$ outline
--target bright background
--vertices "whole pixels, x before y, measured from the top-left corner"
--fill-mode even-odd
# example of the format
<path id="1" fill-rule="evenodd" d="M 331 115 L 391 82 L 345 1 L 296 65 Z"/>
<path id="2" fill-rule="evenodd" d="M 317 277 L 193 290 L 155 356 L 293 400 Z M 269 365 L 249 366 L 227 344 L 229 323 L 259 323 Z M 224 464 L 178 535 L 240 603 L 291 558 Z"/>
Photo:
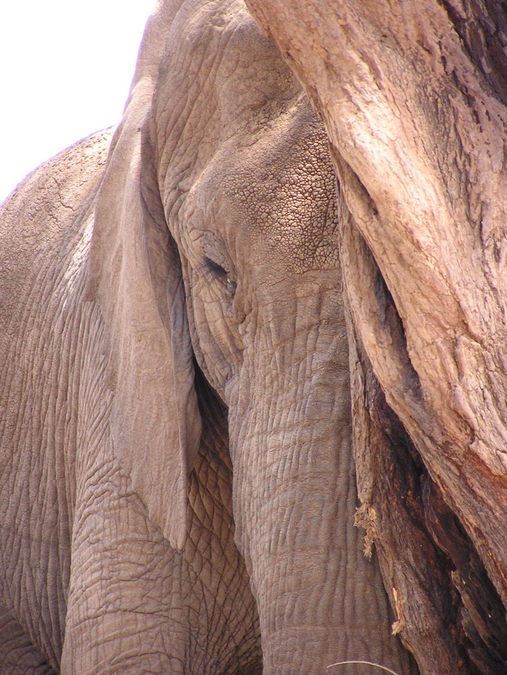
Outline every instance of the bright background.
<path id="1" fill-rule="evenodd" d="M 24 176 L 44 161 L 78 140 L 98 130 L 119 123 L 134 72 L 137 53 L 146 21 L 155 4 L 155 0 L 89 0 L 81 2 L 70 0 L 26 0 L 20 1 L 2 0 L 0 8 L 0 203 Z"/>

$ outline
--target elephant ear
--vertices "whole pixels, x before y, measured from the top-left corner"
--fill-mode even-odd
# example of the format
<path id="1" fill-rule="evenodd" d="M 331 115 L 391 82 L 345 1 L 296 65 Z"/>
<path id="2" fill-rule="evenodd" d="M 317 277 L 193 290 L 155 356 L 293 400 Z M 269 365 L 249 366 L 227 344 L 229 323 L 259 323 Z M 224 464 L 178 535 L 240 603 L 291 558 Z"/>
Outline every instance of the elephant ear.
<path id="1" fill-rule="evenodd" d="M 173 547 L 182 548 L 186 536 L 187 479 L 196 457 L 200 441 L 201 425 L 194 380 L 193 357 L 186 314 L 184 289 L 178 252 L 167 228 L 157 187 L 149 144 L 142 148 L 143 128 L 149 119 L 153 81 L 152 72 L 137 73 L 123 119 L 113 139 L 95 210 L 95 224 L 91 247 L 88 295 L 98 303 L 103 317 L 109 373 L 113 399 L 110 411 L 110 427 L 113 452 L 130 477 L 134 489 L 145 503 L 150 517 L 160 528 Z"/>

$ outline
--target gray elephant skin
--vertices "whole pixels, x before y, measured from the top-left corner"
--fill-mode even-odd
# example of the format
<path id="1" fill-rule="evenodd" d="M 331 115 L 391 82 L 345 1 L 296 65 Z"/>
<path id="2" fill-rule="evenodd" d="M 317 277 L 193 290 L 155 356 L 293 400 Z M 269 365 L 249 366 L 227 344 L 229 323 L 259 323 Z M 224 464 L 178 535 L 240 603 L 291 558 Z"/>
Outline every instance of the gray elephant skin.
<path id="1" fill-rule="evenodd" d="M 270 42 L 261 33 L 241 2 L 162 2 L 148 23 L 123 120 L 113 134 L 106 131 L 80 142 L 30 175 L 1 208 L 0 268 L 0 673 L 324 673 L 328 665 L 345 660 L 369 660 L 403 673 L 414 671 L 409 657 L 391 630 L 392 620 L 377 564 L 364 559 L 361 532 L 353 526 L 356 496 L 350 429 L 348 354 L 341 292 L 337 234 L 336 181 L 322 128 L 300 86 Z M 332 667 L 328 672 L 379 672 L 371 666 Z"/>

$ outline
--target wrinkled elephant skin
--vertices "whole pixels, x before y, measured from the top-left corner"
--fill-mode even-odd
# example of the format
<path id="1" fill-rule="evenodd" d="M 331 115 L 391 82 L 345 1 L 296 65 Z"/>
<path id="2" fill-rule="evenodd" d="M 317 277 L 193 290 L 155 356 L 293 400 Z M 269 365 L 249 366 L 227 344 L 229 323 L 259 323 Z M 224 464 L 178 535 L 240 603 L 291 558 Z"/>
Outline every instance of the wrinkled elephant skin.
<path id="1" fill-rule="evenodd" d="M 72 147 L 31 175 L 3 206 L 0 253 L 1 452 L 0 483 L 0 660 L 1 672 L 128 673 L 224 672 L 321 673 L 332 663 L 348 660 L 373 661 L 402 673 L 414 672 L 410 659 L 390 630 L 392 621 L 377 565 L 364 560 L 361 532 L 353 527 L 356 493 L 351 446 L 348 353 L 343 314 L 337 237 L 336 182 L 323 130 L 299 84 L 240 2 L 163 2 L 148 24 L 124 118 L 114 134 L 99 134 Z"/>

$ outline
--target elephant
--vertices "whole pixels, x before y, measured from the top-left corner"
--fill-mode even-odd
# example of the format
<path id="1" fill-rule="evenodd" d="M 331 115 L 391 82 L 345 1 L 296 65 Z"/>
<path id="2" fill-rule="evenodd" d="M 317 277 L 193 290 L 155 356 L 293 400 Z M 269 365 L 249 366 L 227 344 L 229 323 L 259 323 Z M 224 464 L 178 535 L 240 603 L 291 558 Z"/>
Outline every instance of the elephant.
<path id="1" fill-rule="evenodd" d="M 391 627 L 393 620 L 376 560 L 365 560 L 361 531 L 354 526 L 356 492 L 351 432 L 348 352 L 340 277 L 337 195 L 339 191 L 323 127 L 298 81 L 239 0 L 160 1 L 146 28 L 130 93 L 119 126 L 81 141 L 32 173 L 2 206 L 1 214 L 0 569 L 0 660 L 2 673 L 249 673 L 320 673 L 339 661 L 373 662 L 404 674 L 418 670 Z M 329 672 L 377 672 L 374 665 L 330 667 Z"/>

